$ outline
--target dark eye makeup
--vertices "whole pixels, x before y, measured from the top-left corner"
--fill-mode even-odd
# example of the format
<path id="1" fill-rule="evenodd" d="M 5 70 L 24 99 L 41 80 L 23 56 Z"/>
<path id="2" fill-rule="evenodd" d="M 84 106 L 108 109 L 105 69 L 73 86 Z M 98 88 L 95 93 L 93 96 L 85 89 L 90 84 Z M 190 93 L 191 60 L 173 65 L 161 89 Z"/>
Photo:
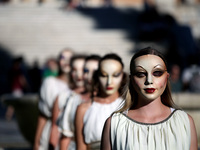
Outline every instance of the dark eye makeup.
<path id="1" fill-rule="evenodd" d="M 136 76 L 139 78 L 145 77 L 147 74 L 146 72 L 136 72 L 135 75 Z"/>
<path id="2" fill-rule="evenodd" d="M 115 77 L 118 77 L 123 73 L 121 72 L 117 73 L 116 73 L 111 76 Z M 102 77 L 107 77 L 109 75 L 105 74 L 104 74 L 100 72 L 99 75 Z"/>
<path id="3" fill-rule="evenodd" d="M 153 74 L 155 77 L 159 77 L 163 75 L 164 71 L 154 71 Z"/>
<path id="4" fill-rule="evenodd" d="M 159 77 L 163 75 L 165 71 L 166 70 L 156 70 L 158 71 L 153 71 L 152 75 L 156 77 Z M 147 76 L 147 72 L 137 72 L 133 74 L 135 75 L 135 76 L 139 78 L 141 78 Z"/>
<path id="5" fill-rule="evenodd" d="M 86 68 L 84 68 L 84 73 L 88 73 L 90 71 Z"/>
<path id="6" fill-rule="evenodd" d="M 115 77 L 119 77 L 120 76 L 122 72 L 118 72 L 120 73 L 116 73 L 112 76 Z"/>

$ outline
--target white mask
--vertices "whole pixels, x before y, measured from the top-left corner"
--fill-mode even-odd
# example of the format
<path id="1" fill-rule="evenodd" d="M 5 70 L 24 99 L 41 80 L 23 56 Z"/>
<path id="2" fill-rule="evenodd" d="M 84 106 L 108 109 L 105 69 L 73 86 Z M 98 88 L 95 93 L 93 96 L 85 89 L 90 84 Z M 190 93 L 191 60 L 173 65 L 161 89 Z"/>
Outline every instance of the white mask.
<path id="1" fill-rule="evenodd" d="M 72 76 L 73 80 L 75 83 L 77 87 L 81 87 L 84 86 L 83 73 L 83 69 L 85 60 L 83 59 L 77 59 L 73 61 L 72 68 Z"/>
<path id="2" fill-rule="evenodd" d="M 63 51 L 60 58 L 59 62 L 61 67 L 61 70 L 65 73 L 69 73 L 71 69 L 70 66 L 70 60 L 73 54 L 71 53 L 73 52 L 67 51 Z"/>
<path id="3" fill-rule="evenodd" d="M 167 73 L 165 64 L 163 60 L 159 57 L 155 55 L 144 55 L 135 59 L 135 65 L 133 69 L 133 74 L 131 77 L 132 82 L 133 86 L 137 92 L 139 96 L 140 97 L 151 100 L 154 100 L 160 97 L 163 93 L 166 87 L 167 82 L 169 74 Z"/>
<path id="4" fill-rule="evenodd" d="M 120 87 L 123 76 L 122 66 L 121 63 L 113 59 L 107 59 L 103 61 L 102 60 L 100 67 L 101 74 L 100 75 L 99 79 L 104 92 L 108 95 L 110 95 L 118 91 L 119 87 Z"/>
<path id="5" fill-rule="evenodd" d="M 85 85 L 87 89 L 87 90 L 91 90 L 92 86 L 92 79 L 94 71 L 98 69 L 98 63 L 100 63 L 96 60 L 89 60 L 85 63 L 84 70 L 84 79 Z"/>

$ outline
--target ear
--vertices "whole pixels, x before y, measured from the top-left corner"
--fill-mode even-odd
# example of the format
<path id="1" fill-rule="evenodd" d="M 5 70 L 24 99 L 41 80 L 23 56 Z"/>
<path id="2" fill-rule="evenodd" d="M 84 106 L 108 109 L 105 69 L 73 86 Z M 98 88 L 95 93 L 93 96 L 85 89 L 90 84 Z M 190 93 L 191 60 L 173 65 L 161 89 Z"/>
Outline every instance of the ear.
<path id="1" fill-rule="evenodd" d="M 167 78 L 169 79 L 170 78 L 170 74 L 168 72 L 167 74 Z"/>

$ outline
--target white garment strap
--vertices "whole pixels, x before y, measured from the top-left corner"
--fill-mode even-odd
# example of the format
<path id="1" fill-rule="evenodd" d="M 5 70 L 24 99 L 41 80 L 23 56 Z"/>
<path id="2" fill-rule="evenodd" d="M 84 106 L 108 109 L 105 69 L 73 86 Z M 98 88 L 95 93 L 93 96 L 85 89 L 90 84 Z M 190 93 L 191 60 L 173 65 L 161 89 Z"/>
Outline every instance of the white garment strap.
<path id="1" fill-rule="evenodd" d="M 174 108 L 170 107 L 171 113 L 175 110 Z"/>

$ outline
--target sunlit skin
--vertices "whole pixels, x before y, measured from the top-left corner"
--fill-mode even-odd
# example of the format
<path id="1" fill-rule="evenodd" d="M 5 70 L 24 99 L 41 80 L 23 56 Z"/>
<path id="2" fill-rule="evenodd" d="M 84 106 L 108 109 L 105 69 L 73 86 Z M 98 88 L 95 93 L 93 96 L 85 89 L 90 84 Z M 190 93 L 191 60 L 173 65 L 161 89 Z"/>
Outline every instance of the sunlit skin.
<path id="1" fill-rule="evenodd" d="M 103 90 L 106 95 L 110 95 L 118 91 L 120 85 L 123 77 L 122 65 L 117 61 L 112 59 L 108 59 L 101 62 L 101 68 L 100 77 L 99 77 L 101 85 Z"/>
<path id="2" fill-rule="evenodd" d="M 166 87 L 167 82 L 169 75 L 166 69 L 165 63 L 164 62 L 160 57 L 153 55 L 143 55 L 145 56 L 141 56 L 135 59 L 135 63 L 133 75 L 131 78 L 132 78 L 133 85 L 137 92 L 139 96 L 140 97 L 144 99 L 152 101 L 160 97 L 164 91 Z"/>
<path id="3" fill-rule="evenodd" d="M 60 66 L 61 66 L 61 70 L 66 73 L 69 73 L 71 69 L 70 66 L 70 60 L 73 55 L 71 51 L 63 51 L 59 60 Z"/>
<path id="4" fill-rule="evenodd" d="M 77 87 L 82 87 L 84 86 L 83 73 L 83 69 L 85 61 L 84 59 L 77 59 L 73 62 L 72 67 L 72 76 L 73 80 Z"/>
<path id="5" fill-rule="evenodd" d="M 92 84 L 91 86 L 92 82 L 92 78 L 94 71 L 98 69 L 98 63 L 100 63 L 96 60 L 89 60 L 85 63 L 84 70 L 84 79 L 85 85 L 88 91 L 90 91 L 92 87 L 91 88 Z"/>

